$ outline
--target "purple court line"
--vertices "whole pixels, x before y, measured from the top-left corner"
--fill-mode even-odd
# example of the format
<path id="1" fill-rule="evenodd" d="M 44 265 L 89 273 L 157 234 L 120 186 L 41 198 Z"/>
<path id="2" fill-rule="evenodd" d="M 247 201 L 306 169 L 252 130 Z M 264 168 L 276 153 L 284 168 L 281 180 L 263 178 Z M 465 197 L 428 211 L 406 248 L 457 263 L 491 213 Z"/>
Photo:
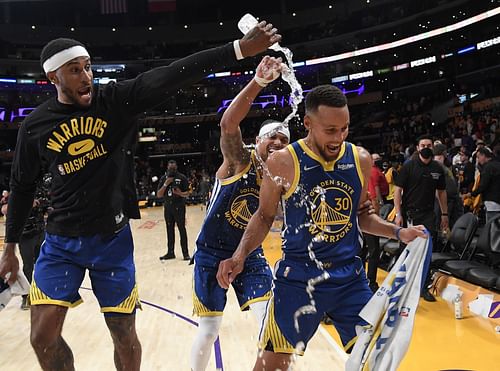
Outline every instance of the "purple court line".
<path id="1" fill-rule="evenodd" d="M 191 319 L 171 310 L 153 303 L 144 300 L 140 300 L 141 303 L 148 305 L 173 315 L 185 321 L 194 326 L 198 327 L 198 322 L 191 320 Z M 216 371 L 224 371 L 219 337 L 219 335 L 214 343 L 214 351 L 215 359 Z M 80 287 L 86 290 L 92 291 L 92 288 Z"/>

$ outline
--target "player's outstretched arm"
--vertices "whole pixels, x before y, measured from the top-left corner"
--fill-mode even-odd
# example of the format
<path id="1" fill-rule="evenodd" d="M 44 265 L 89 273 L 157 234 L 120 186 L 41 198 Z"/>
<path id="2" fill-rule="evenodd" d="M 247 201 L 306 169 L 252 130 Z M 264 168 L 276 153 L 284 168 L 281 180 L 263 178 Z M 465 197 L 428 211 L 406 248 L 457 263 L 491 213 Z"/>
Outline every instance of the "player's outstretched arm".
<path id="1" fill-rule="evenodd" d="M 288 173 L 294 168 L 290 152 L 286 148 L 270 155 L 266 163 L 269 173 L 265 171 L 259 194 L 259 207 L 250 220 L 243 236 L 237 249 L 231 258 L 221 262 L 218 269 L 217 278 L 220 286 L 227 289 L 236 276 L 243 270 L 245 259 L 249 254 L 262 244 L 273 223 L 281 196 L 286 191 L 293 180 L 293 174 Z"/>
<path id="2" fill-rule="evenodd" d="M 243 146 L 240 124 L 248 114 L 255 99 L 264 87 L 278 77 L 282 67 L 281 58 L 277 58 L 265 56 L 259 64 L 256 70 L 255 76 L 243 89 L 235 98 L 224 113 L 221 120 L 221 133 L 220 146 L 224 158 L 224 162 L 217 174 L 219 178 L 224 179 L 237 173 L 249 163 L 250 159 L 249 152 Z"/>
<path id="3" fill-rule="evenodd" d="M 382 220 L 378 215 L 366 213 L 358 216 L 359 224 L 362 231 L 374 235 L 397 239 L 403 241 L 404 243 L 408 243 L 419 237 L 427 238 L 424 226 L 416 226 L 408 228 L 402 228 L 386 221 Z M 367 189 L 372 164 L 370 155 L 368 151 L 361 147 L 358 148 L 360 163 L 364 179 L 361 199 L 359 204 L 363 204 L 368 198 Z"/>

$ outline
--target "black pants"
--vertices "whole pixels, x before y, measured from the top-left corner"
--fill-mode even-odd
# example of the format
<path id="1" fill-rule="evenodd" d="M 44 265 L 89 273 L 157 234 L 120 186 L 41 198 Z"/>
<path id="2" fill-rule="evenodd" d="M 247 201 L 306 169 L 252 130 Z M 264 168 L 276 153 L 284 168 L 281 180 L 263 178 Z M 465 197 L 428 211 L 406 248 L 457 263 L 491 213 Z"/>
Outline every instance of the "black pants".
<path id="1" fill-rule="evenodd" d="M 403 214 L 404 225 L 406 228 L 409 217 L 412 221 L 412 225 L 424 225 L 429 232 L 432 240 L 432 245 L 433 251 L 435 251 L 437 242 L 436 216 L 433 209 L 427 210 L 414 210 L 404 211 Z M 430 269 L 428 272 L 423 272 L 423 275 L 427 275 L 426 276 L 425 284 L 422 290 L 426 290 L 430 283 L 431 279 Z"/>
<path id="2" fill-rule="evenodd" d="M 39 255 L 41 245 L 44 240 L 44 231 L 39 231 L 41 232 L 33 233 L 28 235 L 22 234 L 20 238 L 19 243 L 20 252 L 23 262 L 23 272 L 30 283 L 32 282 L 32 278 L 34 265 Z"/>
<path id="3" fill-rule="evenodd" d="M 379 237 L 377 236 L 365 233 L 364 236 L 367 246 L 367 254 L 368 256 L 367 261 L 368 265 L 367 270 L 367 277 L 369 281 L 370 286 L 371 286 L 377 283 L 376 278 L 377 280 L 377 271 L 380 258 L 380 246 Z"/>
<path id="4" fill-rule="evenodd" d="M 184 257 L 188 257 L 189 255 L 187 244 L 187 236 L 185 224 L 185 219 L 186 209 L 185 204 L 181 204 L 175 205 L 165 205 L 164 210 L 164 215 L 166 224 L 167 232 L 167 254 L 171 255 L 175 255 L 174 251 L 175 239 L 175 234 L 174 225 L 176 224 L 179 231 L 181 247 L 182 252 Z"/>

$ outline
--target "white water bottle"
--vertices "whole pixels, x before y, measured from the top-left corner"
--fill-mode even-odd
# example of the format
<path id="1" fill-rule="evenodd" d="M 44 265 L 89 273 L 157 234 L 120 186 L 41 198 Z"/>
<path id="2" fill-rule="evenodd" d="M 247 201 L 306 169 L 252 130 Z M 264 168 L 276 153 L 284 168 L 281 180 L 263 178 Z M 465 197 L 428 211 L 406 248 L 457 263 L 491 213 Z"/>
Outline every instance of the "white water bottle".
<path id="1" fill-rule="evenodd" d="M 252 15 L 248 13 L 247 13 L 239 20 L 238 25 L 239 30 L 244 34 L 248 33 L 248 32 L 252 29 L 259 23 L 257 19 Z M 281 47 L 278 43 L 276 43 L 272 45 L 268 48 L 275 50 L 275 51 L 279 51 Z"/>
<path id="2" fill-rule="evenodd" d="M 457 319 L 461 319 L 463 318 L 462 307 L 462 295 L 459 293 L 456 294 L 454 301 L 454 306 L 455 318 Z"/>

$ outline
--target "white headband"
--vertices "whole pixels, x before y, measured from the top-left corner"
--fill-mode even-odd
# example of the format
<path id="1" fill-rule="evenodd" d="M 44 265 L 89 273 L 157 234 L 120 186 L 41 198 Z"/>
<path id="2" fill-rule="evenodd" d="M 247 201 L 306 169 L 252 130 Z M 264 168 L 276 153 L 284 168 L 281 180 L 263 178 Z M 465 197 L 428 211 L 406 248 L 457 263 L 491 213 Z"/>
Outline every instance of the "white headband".
<path id="1" fill-rule="evenodd" d="M 284 125 L 280 122 L 275 121 L 277 122 L 272 122 L 261 127 L 258 136 L 262 138 L 263 137 L 267 136 L 271 133 L 278 132 L 284 135 L 290 140 L 290 132 L 287 126 Z"/>
<path id="2" fill-rule="evenodd" d="M 57 70 L 61 66 L 75 58 L 80 57 L 90 57 L 89 53 L 84 47 L 80 45 L 76 45 L 67 49 L 65 49 L 55 54 L 43 63 L 43 68 L 46 73 Z"/>

